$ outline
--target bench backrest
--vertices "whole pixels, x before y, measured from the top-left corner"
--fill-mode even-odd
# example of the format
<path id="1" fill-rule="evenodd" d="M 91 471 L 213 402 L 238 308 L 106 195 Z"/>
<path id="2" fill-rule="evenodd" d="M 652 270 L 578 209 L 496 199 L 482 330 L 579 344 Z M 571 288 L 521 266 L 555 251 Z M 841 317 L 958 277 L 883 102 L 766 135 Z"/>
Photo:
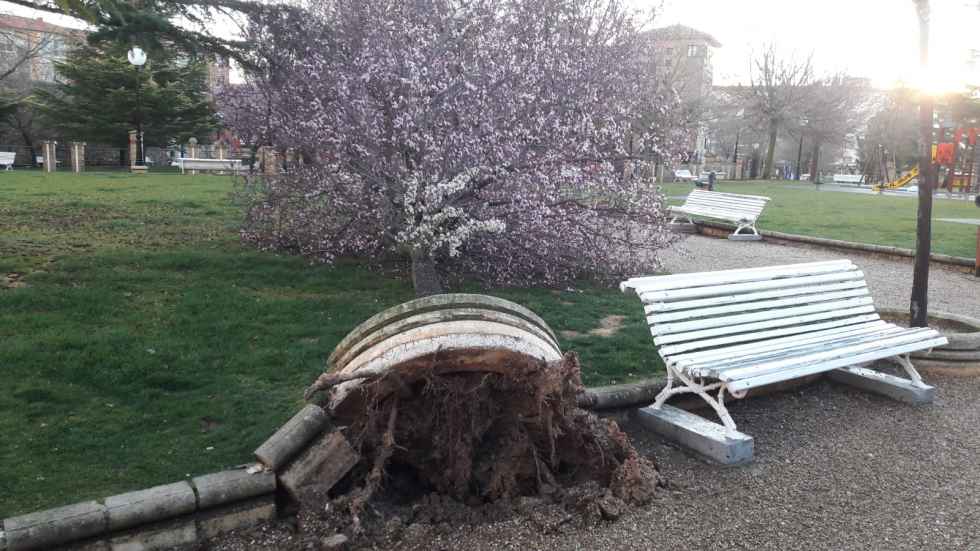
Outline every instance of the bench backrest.
<path id="1" fill-rule="evenodd" d="M 11 164 L 14 162 L 16 156 L 16 152 L 0 152 L 0 164 L 4 165 Z"/>
<path id="2" fill-rule="evenodd" d="M 736 194 L 698 189 L 693 189 L 688 196 L 681 208 L 699 211 L 705 214 L 709 214 L 713 212 L 730 216 L 734 215 L 745 220 L 756 220 L 761 214 L 770 198 L 762 196 Z"/>
<path id="3" fill-rule="evenodd" d="M 645 313 L 661 357 L 666 361 L 673 355 L 691 351 L 732 346 L 766 339 L 835 329 L 879 319 L 862 272 L 849 260 L 821 262 L 712 272 L 634 278 L 621 283 L 621 291 L 634 290 L 645 305 Z"/>

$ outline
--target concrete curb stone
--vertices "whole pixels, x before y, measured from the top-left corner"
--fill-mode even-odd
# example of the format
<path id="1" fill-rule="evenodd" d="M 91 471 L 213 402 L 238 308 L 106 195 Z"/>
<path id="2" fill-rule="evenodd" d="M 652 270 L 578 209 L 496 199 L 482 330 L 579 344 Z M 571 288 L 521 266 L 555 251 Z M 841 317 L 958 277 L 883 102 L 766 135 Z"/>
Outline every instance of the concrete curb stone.
<path id="1" fill-rule="evenodd" d="M 104 501 L 108 516 L 108 530 L 114 531 L 191 513 L 196 509 L 196 499 L 194 491 L 188 482 L 183 481 L 169 484 L 107 497 Z"/>
<path id="2" fill-rule="evenodd" d="M 194 477 L 191 482 L 197 491 L 197 503 L 199 509 L 207 509 L 216 506 L 275 492 L 277 486 L 275 472 L 264 470 L 252 473 L 245 469 L 235 469 Z"/>
<path id="3" fill-rule="evenodd" d="M 8 551 L 18 551 L 45 548 L 98 535 L 106 531 L 108 524 L 107 507 L 95 501 L 87 501 L 66 506 L 34 512 L 4 520 L 3 529 Z"/>

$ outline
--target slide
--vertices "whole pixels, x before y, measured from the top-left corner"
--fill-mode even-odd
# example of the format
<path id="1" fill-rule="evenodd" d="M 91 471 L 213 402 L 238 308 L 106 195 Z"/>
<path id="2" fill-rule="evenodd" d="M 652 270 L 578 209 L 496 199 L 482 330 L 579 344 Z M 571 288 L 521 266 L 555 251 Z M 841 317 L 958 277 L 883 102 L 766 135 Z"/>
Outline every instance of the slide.
<path id="1" fill-rule="evenodd" d="M 872 190 L 876 192 L 880 192 L 886 189 L 897 189 L 907 185 L 918 176 L 919 172 L 918 167 L 913 167 L 908 173 L 897 179 L 891 182 L 886 183 L 873 186 Z"/>

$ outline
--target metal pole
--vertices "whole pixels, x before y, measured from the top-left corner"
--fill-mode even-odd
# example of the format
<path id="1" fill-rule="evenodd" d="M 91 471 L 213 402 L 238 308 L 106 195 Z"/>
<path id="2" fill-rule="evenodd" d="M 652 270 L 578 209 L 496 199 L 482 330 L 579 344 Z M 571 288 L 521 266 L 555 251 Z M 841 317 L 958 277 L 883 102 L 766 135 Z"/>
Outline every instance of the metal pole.
<path id="1" fill-rule="evenodd" d="M 935 178 L 935 169 L 931 157 L 933 113 L 933 100 L 929 94 L 922 92 L 920 96 L 919 121 L 920 126 L 919 147 L 919 164 L 920 180 L 918 188 L 918 199 L 916 245 L 910 308 L 911 327 L 926 327 L 928 318 L 928 284 L 930 263 L 932 203 Z M 924 76 L 928 68 L 929 21 L 929 0 L 915 0 L 919 18 L 920 62 Z"/>
<path id="2" fill-rule="evenodd" d="M 143 114 L 141 97 L 142 77 L 142 66 L 138 66 L 137 69 L 137 131 L 137 162 L 139 166 L 145 166 L 144 148 L 143 139 L 143 130 L 142 125 Z"/>
<path id="3" fill-rule="evenodd" d="M 975 256 L 975 270 L 974 274 L 976 277 L 980 277 L 980 226 L 978 226 L 977 231 L 977 244 Z"/>

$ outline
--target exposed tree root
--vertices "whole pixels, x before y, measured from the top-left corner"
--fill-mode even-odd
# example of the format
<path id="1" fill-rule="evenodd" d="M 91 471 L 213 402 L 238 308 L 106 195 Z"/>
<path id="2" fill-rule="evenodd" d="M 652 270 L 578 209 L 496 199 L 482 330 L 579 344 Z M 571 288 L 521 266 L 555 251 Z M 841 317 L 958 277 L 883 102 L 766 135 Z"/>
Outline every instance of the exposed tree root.
<path id="1" fill-rule="evenodd" d="M 461 371 L 441 370 L 434 357 L 425 363 L 416 363 L 411 370 L 391 369 L 382 376 L 372 373 L 359 387 L 365 407 L 344 414 L 338 421 L 349 426 L 355 446 L 361 451 L 363 484 L 349 503 L 355 529 L 360 531 L 362 509 L 384 484 L 388 469 L 412 472 L 422 494 L 433 491 L 467 503 L 486 503 L 523 496 L 550 496 L 566 488 L 592 481 L 626 503 L 643 504 L 650 500 L 660 479 L 653 463 L 639 456 L 625 435 L 614 422 L 598 418 L 576 406 L 582 389 L 579 363 L 575 354 L 567 354 L 561 361 L 529 363 L 510 366 L 497 366 L 485 372 L 469 369 Z"/>

